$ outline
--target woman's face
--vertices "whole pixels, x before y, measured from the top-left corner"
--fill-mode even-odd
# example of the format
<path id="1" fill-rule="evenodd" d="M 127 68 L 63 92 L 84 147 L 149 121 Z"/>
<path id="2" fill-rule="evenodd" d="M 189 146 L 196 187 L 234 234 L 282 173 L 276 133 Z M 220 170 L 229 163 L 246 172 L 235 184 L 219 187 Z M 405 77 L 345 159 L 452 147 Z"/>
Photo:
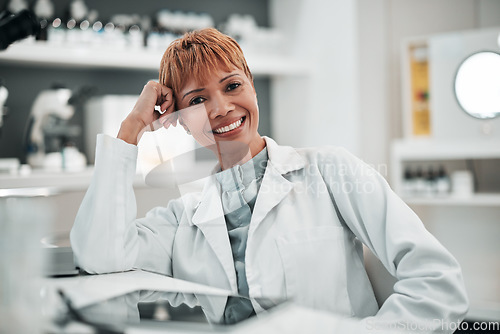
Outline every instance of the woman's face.
<path id="1" fill-rule="evenodd" d="M 189 130 L 198 143 L 213 150 L 217 149 L 220 154 L 223 146 L 227 154 L 231 151 L 245 149 L 253 152 L 259 152 L 263 147 L 263 140 L 257 132 L 258 128 L 259 114 L 256 94 L 253 84 L 241 70 L 235 68 L 230 72 L 220 69 L 214 73 L 206 83 L 200 83 L 194 78 L 186 83 L 181 90 L 176 102 L 179 109 L 179 121 L 185 128 Z"/>

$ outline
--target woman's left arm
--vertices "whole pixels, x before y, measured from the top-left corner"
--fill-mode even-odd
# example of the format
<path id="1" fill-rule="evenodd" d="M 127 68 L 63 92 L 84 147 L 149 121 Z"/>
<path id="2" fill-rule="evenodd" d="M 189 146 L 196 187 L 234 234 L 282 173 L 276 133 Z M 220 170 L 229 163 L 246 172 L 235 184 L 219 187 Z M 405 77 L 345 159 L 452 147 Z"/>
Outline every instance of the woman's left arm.
<path id="1" fill-rule="evenodd" d="M 440 332 L 442 323 L 462 321 L 468 309 L 468 300 L 465 289 L 460 266 L 454 257 L 427 231 L 419 218 L 391 189 L 384 178 L 375 170 L 345 150 L 334 148 L 319 159 L 319 166 L 330 192 L 345 223 L 352 231 L 381 261 L 389 272 L 398 280 L 394 286 L 394 291 L 384 303 L 375 317 L 370 321 L 389 326 L 403 326 L 400 322 L 407 322 L 409 326 L 421 326 L 430 329 L 422 332 L 432 332 L 432 323 L 436 326 L 435 330 Z"/>

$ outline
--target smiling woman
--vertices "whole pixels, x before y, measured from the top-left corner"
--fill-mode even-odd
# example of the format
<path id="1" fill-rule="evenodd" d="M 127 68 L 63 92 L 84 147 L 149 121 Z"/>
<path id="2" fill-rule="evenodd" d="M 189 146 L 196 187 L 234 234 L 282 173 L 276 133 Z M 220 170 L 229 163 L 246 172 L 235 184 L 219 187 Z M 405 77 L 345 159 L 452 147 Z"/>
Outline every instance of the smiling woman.
<path id="1" fill-rule="evenodd" d="M 256 94 L 253 82 L 253 78 L 240 47 L 233 39 L 226 36 L 214 29 L 205 29 L 203 33 L 195 32 L 187 33 L 183 38 L 173 42 L 165 52 L 160 65 L 160 84 L 172 88 L 177 109 L 183 109 L 193 105 L 203 103 L 206 109 L 206 115 L 200 112 L 195 115 L 184 113 L 179 113 L 179 122 L 202 145 L 210 148 L 216 153 L 223 168 L 247 161 L 263 149 L 265 145 L 264 141 L 258 133 L 259 114 Z M 247 146 L 247 150 L 242 150 L 239 144 L 236 149 L 232 149 L 233 145 L 218 145 L 220 141 L 236 141 Z"/>
<path id="2" fill-rule="evenodd" d="M 139 268 L 229 290 L 232 294 L 251 297 L 243 300 L 229 297 L 225 303 L 216 305 L 206 300 L 198 301 L 216 318 L 223 322 L 233 322 L 247 318 L 272 306 L 258 298 L 290 299 L 301 306 L 330 312 L 331 318 L 346 332 L 364 333 L 374 329 L 406 331 L 423 328 L 422 332 L 452 332 L 436 327 L 441 323 L 461 322 L 468 306 L 460 266 L 450 253 L 427 231 L 420 220 L 391 189 L 381 175 L 343 149 L 335 147 L 297 149 L 279 145 L 270 138 L 258 134 L 259 110 L 251 73 L 239 46 L 233 39 L 212 28 L 186 34 L 169 46 L 162 59 L 159 82 L 149 82 L 144 88 L 134 108 L 123 122 L 117 138 L 99 135 L 94 176 L 77 216 L 71 234 L 72 246 L 79 266 L 90 273 L 102 273 Z M 219 163 L 206 181 L 202 192 L 186 194 L 162 207 L 154 208 L 143 218 L 137 218 L 132 184 L 134 179 L 137 144 L 143 131 L 178 124 L 217 156 Z M 398 279 L 394 292 L 379 309 L 363 263 L 363 243 L 375 253 L 389 272 Z"/>
<path id="3" fill-rule="evenodd" d="M 189 80 L 181 91 L 182 99 L 176 103 L 180 108 L 184 108 L 201 103 L 204 105 L 205 113 L 196 113 L 180 112 L 178 116 L 179 123 L 202 145 L 211 149 L 217 154 L 223 170 L 238 163 L 242 164 L 249 160 L 265 147 L 264 139 L 258 133 L 259 114 L 255 90 L 252 83 L 241 70 L 235 68 L 229 72 L 219 69 L 213 75 L 214 80 L 203 83 L 193 79 Z M 227 143 L 237 141 L 240 145 L 236 147 Z M 246 146 L 246 150 L 242 150 L 242 145 Z"/>

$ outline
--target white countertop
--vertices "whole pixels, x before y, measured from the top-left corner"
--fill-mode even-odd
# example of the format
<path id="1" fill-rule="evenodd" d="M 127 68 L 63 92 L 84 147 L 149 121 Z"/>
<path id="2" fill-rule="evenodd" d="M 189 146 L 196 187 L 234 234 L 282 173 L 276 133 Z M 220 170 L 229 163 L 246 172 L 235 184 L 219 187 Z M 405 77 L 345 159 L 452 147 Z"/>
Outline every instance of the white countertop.
<path id="1" fill-rule="evenodd" d="M 54 188 L 59 191 L 71 191 L 86 190 L 90 183 L 93 174 L 94 168 L 93 166 L 87 166 L 84 170 L 78 171 L 51 171 L 39 169 L 33 169 L 29 174 L 23 175 L 19 173 L 15 174 L 4 173 L 0 173 L 0 189 L 21 188 L 34 188 L 47 187 Z M 134 188 L 140 188 L 147 187 L 142 174 L 138 173 L 134 181 Z"/>
<path id="2" fill-rule="evenodd" d="M 0 172 L 0 189 L 25 188 L 42 188 L 47 187 L 59 192 L 76 191 L 82 191 L 87 189 L 90 183 L 93 174 L 94 166 L 87 166 L 84 170 L 78 171 L 51 171 L 39 169 L 34 169 L 29 173 L 25 175 L 19 173 L 15 174 L 11 174 L 7 172 Z M 174 180 L 184 180 L 190 174 L 184 174 L 180 172 L 173 173 L 168 170 L 159 169 L 159 173 L 151 176 L 158 178 L 171 175 Z M 195 169 L 191 170 L 190 173 L 196 173 L 198 169 L 202 171 L 204 176 L 213 168 L 213 164 L 209 162 L 208 163 L 198 162 Z M 151 185 L 146 184 L 143 173 L 137 172 L 134 182 L 134 188 L 149 188 Z M 202 187 L 202 180 L 196 184 L 191 185 L 193 191 L 200 191 Z M 168 185 L 157 185 L 167 187 Z M 151 179 L 156 182 L 158 179 Z"/>

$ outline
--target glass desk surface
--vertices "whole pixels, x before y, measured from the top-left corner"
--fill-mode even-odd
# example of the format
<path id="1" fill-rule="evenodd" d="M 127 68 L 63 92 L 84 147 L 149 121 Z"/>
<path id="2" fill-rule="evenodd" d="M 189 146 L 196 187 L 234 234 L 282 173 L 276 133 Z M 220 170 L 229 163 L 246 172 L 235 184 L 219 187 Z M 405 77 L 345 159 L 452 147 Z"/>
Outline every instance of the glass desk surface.
<path id="1" fill-rule="evenodd" d="M 73 307 L 70 299 L 61 291 L 58 291 L 66 307 L 56 318 L 56 326 L 63 329 L 68 323 L 75 322 L 89 326 L 97 333 L 123 333 L 131 328 L 157 329 L 166 332 L 172 331 L 179 332 L 230 332 L 240 323 L 248 319 L 248 315 L 242 317 L 237 314 L 227 315 L 224 311 L 228 299 L 233 299 L 232 304 L 252 302 L 267 310 L 285 302 L 281 300 L 262 298 L 251 300 L 247 297 L 214 295 L 203 293 L 190 293 L 164 292 L 148 290 L 140 290 L 129 293 L 80 308 Z M 250 319 L 256 314 L 250 315 Z"/>

